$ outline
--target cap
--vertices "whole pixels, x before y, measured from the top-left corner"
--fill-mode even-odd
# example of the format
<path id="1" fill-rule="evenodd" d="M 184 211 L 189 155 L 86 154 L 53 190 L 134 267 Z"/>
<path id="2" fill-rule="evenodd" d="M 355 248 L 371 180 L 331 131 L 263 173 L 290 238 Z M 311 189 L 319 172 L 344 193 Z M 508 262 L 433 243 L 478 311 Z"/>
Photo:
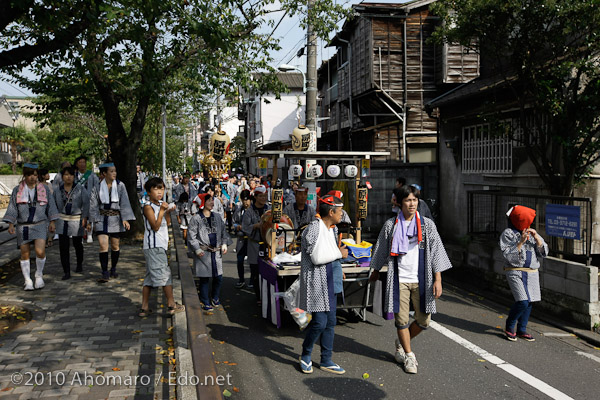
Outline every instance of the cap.
<path id="1" fill-rule="evenodd" d="M 297 192 L 299 191 L 301 192 L 308 191 L 308 188 L 302 184 L 298 184 L 298 187 L 293 191 Z"/>
<path id="2" fill-rule="evenodd" d="M 263 185 L 259 185 L 255 187 L 254 192 L 255 193 L 265 193 L 266 191 L 266 187 Z"/>
<path id="3" fill-rule="evenodd" d="M 39 167 L 40 166 L 36 163 L 24 163 L 24 167 L 35 169 L 38 169 Z"/>
<path id="4" fill-rule="evenodd" d="M 101 168 L 106 168 L 113 167 L 115 166 L 113 162 L 107 162 L 102 164 L 98 167 Z"/>
<path id="5" fill-rule="evenodd" d="M 421 189 L 422 191 L 422 187 L 419 185 L 414 183 L 409 185 L 420 191 Z"/>

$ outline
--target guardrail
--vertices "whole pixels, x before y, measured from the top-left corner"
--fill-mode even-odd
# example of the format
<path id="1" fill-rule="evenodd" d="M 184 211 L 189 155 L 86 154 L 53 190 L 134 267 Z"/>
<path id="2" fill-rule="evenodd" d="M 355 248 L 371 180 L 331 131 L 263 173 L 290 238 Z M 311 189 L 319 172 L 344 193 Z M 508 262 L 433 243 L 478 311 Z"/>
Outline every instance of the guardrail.
<path id="1" fill-rule="evenodd" d="M 214 360 L 212 347 L 210 343 L 203 312 L 199 299 L 187 253 L 187 249 L 180 233 L 179 225 L 177 219 L 173 217 L 171 220 L 171 226 L 173 235 L 179 275 L 182 287 L 182 301 L 186 308 L 185 312 L 187 320 L 188 342 L 188 346 L 191 351 L 194 375 L 200 378 L 201 384 L 196 386 L 198 399 L 222 399 L 221 387 L 215 384 L 211 385 L 202 385 L 205 381 L 201 380 L 212 375 L 213 382 L 217 382 L 217 373 Z"/>

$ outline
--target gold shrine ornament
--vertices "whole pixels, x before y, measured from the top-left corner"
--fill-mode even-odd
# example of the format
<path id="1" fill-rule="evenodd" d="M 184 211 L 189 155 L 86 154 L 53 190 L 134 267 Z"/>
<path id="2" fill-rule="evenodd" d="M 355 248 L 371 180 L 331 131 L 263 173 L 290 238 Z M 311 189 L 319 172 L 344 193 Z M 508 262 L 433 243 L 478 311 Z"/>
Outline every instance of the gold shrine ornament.
<path id="1" fill-rule="evenodd" d="M 210 144 L 211 154 L 215 160 L 219 161 L 222 160 L 229 151 L 230 145 L 230 137 L 226 132 L 222 131 L 218 131 L 211 135 Z"/>
<path id="2" fill-rule="evenodd" d="M 311 136 L 310 131 L 305 125 L 300 125 L 294 129 L 291 135 L 292 147 L 294 151 L 307 151 L 310 145 Z"/>

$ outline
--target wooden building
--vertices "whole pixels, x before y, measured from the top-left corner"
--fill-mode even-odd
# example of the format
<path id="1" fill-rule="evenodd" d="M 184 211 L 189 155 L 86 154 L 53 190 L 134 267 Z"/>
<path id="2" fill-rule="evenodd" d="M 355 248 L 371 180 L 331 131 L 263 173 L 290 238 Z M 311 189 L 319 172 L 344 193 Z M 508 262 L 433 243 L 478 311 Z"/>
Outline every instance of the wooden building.
<path id="1" fill-rule="evenodd" d="M 390 151 L 391 155 L 385 160 L 373 160 L 390 162 L 431 163 L 436 161 L 437 133 L 437 122 L 424 111 L 424 104 L 460 84 L 467 82 L 479 76 L 479 58 L 477 54 L 464 52 L 461 46 L 441 46 L 430 43 L 430 38 L 440 20 L 429 11 L 429 6 L 435 0 L 418 0 L 402 4 L 361 3 L 353 7 L 355 17 L 347 21 L 329 45 L 338 49 L 334 56 L 322 64 L 319 70 L 319 81 L 320 101 L 321 135 L 317 146 L 322 150 L 347 150 Z"/>

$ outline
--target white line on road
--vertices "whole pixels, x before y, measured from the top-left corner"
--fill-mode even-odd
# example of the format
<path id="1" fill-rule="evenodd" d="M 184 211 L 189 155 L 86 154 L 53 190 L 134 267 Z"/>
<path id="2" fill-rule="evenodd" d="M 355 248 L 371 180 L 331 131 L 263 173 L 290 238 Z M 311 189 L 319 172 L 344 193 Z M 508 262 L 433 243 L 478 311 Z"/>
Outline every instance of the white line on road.
<path id="1" fill-rule="evenodd" d="M 546 333 L 542 333 L 543 336 L 550 337 L 575 337 L 576 335 L 569 333 L 552 332 L 548 332 Z"/>
<path id="2" fill-rule="evenodd" d="M 576 351 L 576 354 L 578 354 L 591 359 L 595 361 L 600 363 L 600 357 L 598 357 L 588 353 L 580 351 Z"/>
<path id="3" fill-rule="evenodd" d="M 476 354 L 487 361 L 493 364 L 552 398 L 559 400 L 573 400 L 572 398 L 515 366 L 505 361 L 474 344 L 436 322 L 431 321 L 430 326 L 434 329 L 450 339 Z"/>

